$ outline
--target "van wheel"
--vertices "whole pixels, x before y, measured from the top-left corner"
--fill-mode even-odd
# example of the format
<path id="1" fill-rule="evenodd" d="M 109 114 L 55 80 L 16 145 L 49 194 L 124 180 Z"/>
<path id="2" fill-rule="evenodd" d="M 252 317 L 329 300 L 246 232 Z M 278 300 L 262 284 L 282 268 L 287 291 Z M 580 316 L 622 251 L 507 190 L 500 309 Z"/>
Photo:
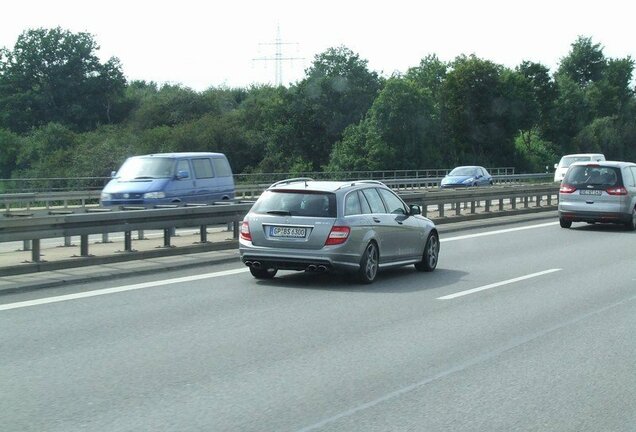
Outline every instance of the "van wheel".
<path id="1" fill-rule="evenodd" d="M 626 225 L 627 230 L 632 231 L 636 230 L 636 206 L 632 211 L 632 216 L 631 221 L 627 222 L 625 225 Z"/>
<path id="2" fill-rule="evenodd" d="M 427 240 L 421 261 L 415 264 L 415 268 L 419 271 L 429 272 L 435 270 L 438 262 L 440 246 L 438 235 L 433 231 L 429 236 Z"/>
<path id="3" fill-rule="evenodd" d="M 370 284 L 376 279 L 379 266 L 379 251 L 376 243 L 370 242 L 366 247 L 361 259 L 358 274 L 359 281 L 364 284 Z"/>
<path id="4" fill-rule="evenodd" d="M 559 218 L 559 221 L 561 228 L 570 228 L 572 224 L 572 222 L 571 220 L 567 220 L 563 218 Z"/>
<path id="5" fill-rule="evenodd" d="M 277 272 L 277 268 L 259 268 L 249 267 L 249 269 L 252 275 L 257 279 L 271 279 L 275 276 Z"/>

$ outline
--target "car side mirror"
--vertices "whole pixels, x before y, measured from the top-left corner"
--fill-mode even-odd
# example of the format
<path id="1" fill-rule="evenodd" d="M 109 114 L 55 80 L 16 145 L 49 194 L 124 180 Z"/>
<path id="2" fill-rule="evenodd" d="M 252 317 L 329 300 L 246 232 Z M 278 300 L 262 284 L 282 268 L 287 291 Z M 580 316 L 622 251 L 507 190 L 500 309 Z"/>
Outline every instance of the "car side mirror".
<path id="1" fill-rule="evenodd" d="M 177 173 L 176 177 L 178 180 L 182 179 L 189 178 L 189 172 L 184 170 L 179 170 Z"/>
<path id="2" fill-rule="evenodd" d="M 115 178 L 116 174 L 116 171 L 111 171 L 111 178 Z"/>
<path id="3" fill-rule="evenodd" d="M 421 209 L 419 205 L 411 205 L 410 208 L 410 215 L 420 215 L 421 213 Z"/>
<path id="4" fill-rule="evenodd" d="M 558 164 L 554 164 L 554 169 L 557 169 L 558 168 Z"/>

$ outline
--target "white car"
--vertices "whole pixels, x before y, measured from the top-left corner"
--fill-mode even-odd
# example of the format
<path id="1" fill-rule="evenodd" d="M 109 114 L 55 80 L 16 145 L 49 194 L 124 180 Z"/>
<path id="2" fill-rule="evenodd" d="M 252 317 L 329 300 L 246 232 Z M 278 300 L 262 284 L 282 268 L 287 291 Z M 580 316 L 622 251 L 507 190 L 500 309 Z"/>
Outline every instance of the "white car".
<path id="1" fill-rule="evenodd" d="M 559 163 L 554 165 L 555 170 L 554 179 L 555 182 L 561 182 L 565 176 L 566 173 L 570 165 L 576 162 L 605 161 L 605 157 L 603 154 L 593 153 L 586 153 L 582 154 L 572 154 L 564 155 L 561 159 Z"/>

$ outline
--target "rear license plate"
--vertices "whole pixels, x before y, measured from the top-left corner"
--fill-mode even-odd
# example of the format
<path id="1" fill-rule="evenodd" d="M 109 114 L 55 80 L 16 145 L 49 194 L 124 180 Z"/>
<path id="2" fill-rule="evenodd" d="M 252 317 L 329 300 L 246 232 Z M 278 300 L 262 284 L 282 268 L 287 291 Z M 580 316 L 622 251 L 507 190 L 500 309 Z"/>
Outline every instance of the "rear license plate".
<path id="1" fill-rule="evenodd" d="M 306 235 L 306 228 L 296 227 L 291 227 L 271 226 L 270 229 L 270 237 L 293 238 L 304 238 Z"/>
<path id="2" fill-rule="evenodd" d="M 602 195 L 602 191 L 600 190 L 580 190 L 580 194 L 583 195 L 593 195 L 598 196 Z"/>

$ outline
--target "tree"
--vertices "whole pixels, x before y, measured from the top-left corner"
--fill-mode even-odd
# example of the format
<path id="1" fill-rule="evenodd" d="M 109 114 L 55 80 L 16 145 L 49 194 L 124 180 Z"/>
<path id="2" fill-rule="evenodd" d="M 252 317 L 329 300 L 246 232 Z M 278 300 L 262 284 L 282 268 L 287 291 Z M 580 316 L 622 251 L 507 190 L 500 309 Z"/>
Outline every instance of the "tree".
<path id="1" fill-rule="evenodd" d="M 515 167 L 521 172 L 527 172 L 534 173 L 546 171 L 559 159 L 558 153 L 555 147 L 552 143 L 541 138 L 540 132 L 536 128 L 534 129 L 520 132 L 515 139 L 515 149 L 516 153 L 514 161 Z"/>
<path id="2" fill-rule="evenodd" d="M 448 64 L 441 61 L 439 59 L 436 55 L 428 55 L 420 61 L 420 63 L 417 67 L 409 68 L 404 77 L 416 84 L 418 88 L 427 89 L 431 94 L 432 98 L 436 104 L 441 100 L 441 93 L 448 70 Z"/>
<path id="3" fill-rule="evenodd" d="M 370 118 L 366 118 L 356 125 L 349 126 L 344 132 L 342 140 L 336 143 L 333 148 L 330 158 L 330 162 L 326 168 L 328 172 L 382 170 L 387 168 L 395 159 L 395 153 L 393 149 L 386 145 L 378 134 L 377 129 Z"/>
<path id="4" fill-rule="evenodd" d="M 22 146 L 22 139 L 16 134 L 10 131 L 0 128 L 0 178 L 9 178 L 16 165 L 18 149 Z"/>
<path id="5" fill-rule="evenodd" d="M 442 109 L 448 140 L 444 149 L 449 165 L 464 164 L 506 164 L 514 153 L 513 139 L 521 125 L 518 118 L 522 117 L 523 109 L 519 109 L 518 97 L 513 94 L 515 77 L 501 77 L 505 74 L 503 67 L 474 56 L 460 56 L 452 64 L 452 69 L 446 76 L 443 89 L 443 105 Z"/>
<path id="6" fill-rule="evenodd" d="M 330 49 L 316 56 L 312 65 L 307 71 L 307 77 L 289 90 L 289 120 L 296 148 L 295 154 L 310 162 L 314 169 L 319 169 L 328 162 L 332 146 L 342 138 L 342 134 L 347 126 L 359 123 L 375 99 L 381 87 L 381 82 L 377 73 L 367 70 L 367 62 L 345 47 Z"/>
<path id="7" fill-rule="evenodd" d="M 549 69 L 545 66 L 539 63 L 524 61 L 515 70 L 530 82 L 533 96 L 538 108 L 538 118 L 534 119 L 539 128 L 541 133 L 545 133 L 548 127 L 554 108 L 555 101 L 557 96 L 557 89 L 553 79 L 551 78 Z"/>
<path id="8" fill-rule="evenodd" d="M 59 27 L 51 30 L 43 29 L 27 30 L 19 36 L 13 50 L 3 48 L 0 54 L 0 125 L 15 132 L 23 133 L 50 122 L 57 122 L 78 131 L 90 130 L 100 124 L 119 122 L 124 114 L 116 108 L 122 97 L 126 82 L 118 59 L 112 58 L 102 64 L 95 53 L 100 48 L 89 33 L 72 33 Z"/>
<path id="9" fill-rule="evenodd" d="M 579 36 L 575 42 L 571 44 L 571 49 L 568 55 L 561 60 L 557 73 L 558 75 L 562 75 L 567 77 L 583 88 L 591 83 L 599 81 L 603 76 L 607 65 L 605 57 L 603 53 L 603 47 L 599 44 L 594 44 L 590 37 Z"/>

